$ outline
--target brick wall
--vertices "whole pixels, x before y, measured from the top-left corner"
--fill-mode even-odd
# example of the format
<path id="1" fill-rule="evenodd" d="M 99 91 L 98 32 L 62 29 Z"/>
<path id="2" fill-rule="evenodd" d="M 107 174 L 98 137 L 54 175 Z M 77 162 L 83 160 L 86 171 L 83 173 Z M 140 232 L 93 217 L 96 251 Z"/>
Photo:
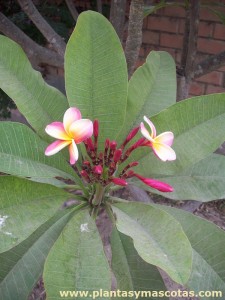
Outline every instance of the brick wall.
<path id="1" fill-rule="evenodd" d="M 181 7 L 168 7 L 159 10 L 154 14 L 144 19 L 143 30 L 143 42 L 140 51 L 139 59 L 137 63 L 137 67 L 143 64 L 147 56 L 151 50 L 163 50 L 168 52 L 172 55 L 178 67 L 180 65 L 181 53 L 185 21 L 185 10 Z M 225 26 L 220 22 L 219 18 L 207 9 L 203 7 L 200 12 L 200 18 L 198 38 L 198 51 L 196 59 L 196 62 L 200 61 L 206 58 L 210 55 L 225 51 Z M 203 94 L 225 92 L 225 66 L 217 70 L 203 76 L 192 82 L 190 89 L 190 96 L 195 96 Z M 91 4 L 94 1 L 86 0 L 73 0 L 79 12 L 92 8 Z M 109 12 L 110 0 L 102 0 L 102 3 L 107 12 Z M 225 4 L 225 0 L 219 0 L 211 2 L 220 2 Z M 127 10 L 126 15 L 128 18 L 129 11 L 129 7 L 127 4 Z M 225 8 L 220 8 L 220 11 L 225 13 Z M 148 0 L 145 0 L 146 4 L 152 2 Z M 126 2 L 129 4 L 130 0 Z"/>
<path id="2" fill-rule="evenodd" d="M 185 12 L 183 8 L 179 7 L 168 7 L 159 10 L 155 14 L 145 18 L 143 28 L 143 42 L 137 67 L 138 66 L 142 65 L 146 57 L 151 50 L 161 50 L 168 51 L 174 58 L 178 66 L 180 65 L 181 53 L 183 38 L 185 19 Z M 203 60 L 210 55 L 225 51 L 225 26 L 220 21 L 218 17 L 205 8 L 202 8 L 200 14 L 200 19 L 198 37 L 198 51 L 196 59 L 196 62 Z M 225 67 L 223 67 L 218 70 L 210 73 L 199 78 L 192 83 L 190 89 L 190 96 L 220 92 L 225 92 Z M 219 9 L 225 13 L 225 9 Z M 225 1 L 220 1 L 224 3 Z"/>

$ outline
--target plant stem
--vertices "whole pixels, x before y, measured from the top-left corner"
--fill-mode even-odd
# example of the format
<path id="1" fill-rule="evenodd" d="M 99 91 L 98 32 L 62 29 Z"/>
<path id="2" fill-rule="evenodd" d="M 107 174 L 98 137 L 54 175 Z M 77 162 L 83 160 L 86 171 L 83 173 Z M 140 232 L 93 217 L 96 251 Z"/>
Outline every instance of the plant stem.
<path id="1" fill-rule="evenodd" d="M 106 202 L 105 207 L 106 211 L 111 221 L 114 226 L 116 225 L 116 219 L 114 215 L 110 205 L 107 203 Z"/>
<path id="2" fill-rule="evenodd" d="M 92 204 L 95 206 L 99 206 L 101 203 L 102 202 L 105 191 L 105 189 L 100 183 L 96 183 L 96 187 L 94 196 L 92 200 Z"/>
<path id="3" fill-rule="evenodd" d="M 111 196 L 111 197 L 106 198 L 111 202 L 109 203 L 119 203 L 117 202 L 124 203 L 130 203 L 131 201 L 116 197 Z"/>
<path id="4" fill-rule="evenodd" d="M 67 189 L 79 190 L 83 190 L 82 189 L 79 185 L 68 185 L 70 184 L 62 186 L 62 188 Z"/>
<path id="5" fill-rule="evenodd" d="M 88 203 L 86 202 L 87 203 L 82 203 L 78 205 L 73 208 L 73 212 L 74 212 L 81 209 L 85 207 L 88 207 Z"/>

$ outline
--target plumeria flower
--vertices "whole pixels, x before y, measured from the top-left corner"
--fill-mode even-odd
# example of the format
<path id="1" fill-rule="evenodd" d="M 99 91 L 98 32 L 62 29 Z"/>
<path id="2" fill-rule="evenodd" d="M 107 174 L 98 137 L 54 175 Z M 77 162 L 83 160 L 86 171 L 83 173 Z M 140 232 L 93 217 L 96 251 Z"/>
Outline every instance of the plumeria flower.
<path id="1" fill-rule="evenodd" d="M 46 133 L 51 136 L 57 139 L 57 140 L 48 146 L 45 151 L 45 155 L 50 156 L 55 154 L 67 146 L 69 147 L 70 161 L 70 165 L 75 164 L 78 159 L 79 154 L 78 153 L 77 143 L 78 144 L 82 142 L 91 137 L 93 133 L 93 123 L 88 119 L 82 119 L 80 111 L 74 107 L 70 107 L 65 113 L 63 119 L 63 123 L 59 122 L 54 122 L 48 125 L 45 129 Z"/>
<path id="2" fill-rule="evenodd" d="M 171 161 L 176 159 L 176 154 L 174 150 L 170 147 L 172 145 L 174 138 L 174 136 L 172 132 L 165 132 L 157 136 L 156 133 L 156 129 L 153 123 L 145 116 L 144 115 L 144 120 L 149 126 L 151 130 L 151 135 L 149 132 L 145 127 L 143 123 L 143 121 L 140 125 L 140 129 L 142 134 L 148 141 L 149 142 L 145 145 L 152 147 L 153 150 L 156 156 L 163 161 Z"/>

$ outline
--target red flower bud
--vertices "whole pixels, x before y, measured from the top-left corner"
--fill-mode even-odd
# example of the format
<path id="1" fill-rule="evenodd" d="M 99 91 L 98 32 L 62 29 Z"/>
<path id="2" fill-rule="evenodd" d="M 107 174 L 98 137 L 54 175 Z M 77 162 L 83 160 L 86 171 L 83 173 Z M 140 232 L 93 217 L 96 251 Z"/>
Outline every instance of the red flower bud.
<path id="1" fill-rule="evenodd" d="M 121 149 L 117 149 L 114 154 L 114 158 L 113 159 L 116 164 L 120 159 L 122 154 L 122 150 Z"/>
<path id="2" fill-rule="evenodd" d="M 89 183 L 90 182 L 90 178 L 88 174 L 85 170 L 81 170 L 80 173 L 81 176 Z"/>
<path id="3" fill-rule="evenodd" d="M 98 120 L 94 120 L 93 125 L 93 134 L 96 139 L 98 137 L 99 129 L 99 121 Z"/>
<path id="4" fill-rule="evenodd" d="M 129 170 L 125 175 L 126 178 L 130 178 L 134 176 L 134 174 L 135 174 L 133 170 Z"/>
<path id="5" fill-rule="evenodd" d="M 87 161 L 83 161 L 83 165 L 88 166 L 90 166 L 90 162 L 86 160 Z"/>
<path id="6" fill-rule="evenodd" d="M 93 167 L 93 172 L 96 174 L 101 175 L 103 171 L 103 169 L 101 165 L 98 165 Z"/>
<path id="7" fill-rule="evenodd" d="M 122 186 L 127 186 L 128 183 L 123 179 L 119 178 L 112 178 L 111 180 L 114 184 Z"/>
<path id="8" fill-rule="evenodd" d="M 110 144 L 110 148 L 111 150 L 115 150 L 117 146 L 117 145 L 116 141 L 112 141 Z"/>
<path id="9" fill-rule="evenodd" d="M 132 150 L 132 151 L 140 146 L 144 143 L 146 139 L 143 137 L 144 138 L 140 138 L 135 144 L 131 146 Z"/>
<path id="10" fill-rule="evenodd" d="M 129 164 L 129 168 L 137 166 L 139 163 L 140 162 L 135 162 L 137 161 L 133 162 Z"/>
<path id="11" fill-rule="evenodd" d="M 91 138 L 89 138 L 85 141 L 87 141 L 87 145 L 89 150 L 92 151 L 94 151 L 94 146 Z"/>
<path id="12" fill-rule="evenodd" d="M 149 186 L 162 192 L 173 192 L 173 187 L 166 183 L 153 179 L 149 178 L 145 178 L 142 176 L 138 174 L 134 174 L 134 176 L 135 176 L 139 179 L 145 184 Z"/>
<path id="13" fill-rule="evenodd" d="M 105 144 L 105 150 L 107 151 L 109 147 L 110 143 L 110 140 L 108 139 L 106 139 Z"/>
<path id="14" fill-rule="evenodd" d="M 131 130 L 131 131 L 128 135 L 125 141 L 126 143 L 126 144 L 136 135 L 139 130 L 139 126 L 135 128 Z"/>

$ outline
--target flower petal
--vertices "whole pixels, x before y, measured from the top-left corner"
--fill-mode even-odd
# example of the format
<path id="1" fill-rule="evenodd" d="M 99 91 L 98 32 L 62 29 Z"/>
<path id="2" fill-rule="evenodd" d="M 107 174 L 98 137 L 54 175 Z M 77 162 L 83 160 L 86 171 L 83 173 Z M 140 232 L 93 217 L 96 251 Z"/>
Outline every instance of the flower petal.
<path id="1" fill-rule="evenodd" d="M 156 143 L 166 144 L 167 146 L 171 146 L 173 143 L 174 138 L 174 134 L 171 132 L 165 132 L 157 136 L 154 140 Z"/>
<path id="2" fill-rule="evenodd" d="M 79 153 L 78 154 L 78 149 L 76 144 L 73 139 L 72 142 L 69 146 L 70 162 L 71 165 L 75 164 L 78 159 Z"/>
<path id="3" fill-rule="evenodd" d="M 92 136 L 93 132 L 93 122 L 87 119 L 82 119 L 77 121 L 76 121 L 70 126 L 69 131 L 70 134 L 74 140 L 76 144 L 83 142 L 83 141 Z"/>
<path id="4" fill-rule="evenodd" d="M 153 142 L 155 143 L 152 143 L 152 148 L 155 154 L 163 161 L 171 161 L 176 159 L 176 154 L 174 150 L 172 148 L 165 144 L 157 143 Z"/>
<path id="5" fill-rule="evenodd" d="M 72 123 L 76 121 L 81 119 L 81 114 L 80 110 L 74 107 L 70 107 L 72 108 L 67 109 L 64 115 L 63 120 L 63 124 L 65 129 L 67 133 L 69 133 L 69 129 Z"/>
<path id="6" fill-rule="evenodd" d="M 71 139 L 67 134 L 64 129 L 63 123 L 59 122 L 54 122 L 46 126 L 45 130 L 47 134 L 57 139 L 62 140 L 71 140 Z"/>
<path id="7" fill-rule="evenodd" d="M 156 137 L 156 129 L 153 123 L 145 116 L 144 117 L 144 121 L 150 126 L 151 132 L 151 137 L 154 138 Z"/>
<path id="8" fill-rule="evenodd" d="M 45 153 L 46 156 L 50 156 L 55 154 L 71 143 L 71 141 L 66 141 L 58 140 L 52 143 L 46 148 Z"/>
<path id="9" fill-rule="evenodd" d="M 143 123 L 144 122 L 141 122 L 140 127 L 141 132 L 144 137 L 148 140 L 152 142 L 153 140 L 148 131 L 145 127 Z"/>

